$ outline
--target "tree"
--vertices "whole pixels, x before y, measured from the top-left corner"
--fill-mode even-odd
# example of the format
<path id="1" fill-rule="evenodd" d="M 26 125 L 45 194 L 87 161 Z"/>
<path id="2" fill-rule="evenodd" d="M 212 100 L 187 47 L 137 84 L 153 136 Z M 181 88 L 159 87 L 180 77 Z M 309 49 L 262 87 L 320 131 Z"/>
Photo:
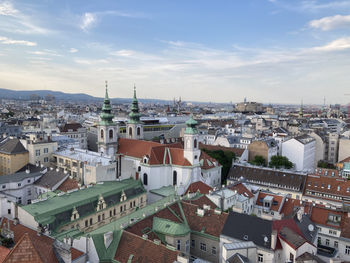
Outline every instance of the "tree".
<path id="1" fill-rule="evenodd" d="M 272 156 L 269 165 L 269 167 L 274 168 L 282 168 L 289 169 L 293 168 L 293 163 L 289 161 L 289 159 L 287 157 L 283 156 L 279 156 L 275 155 L 277 156 Z"/>
<path id="2" fill-rule="evenodd" d="M 203 148 L 202 151 L 206 153 L 211 157 L 217 160 L 222 166 L 222 177 L 221 179 L 222 183 L 225 183 L 229 172 L 232 165 L 232 161 L 236 160 L 236 156 L 234 152 L 229 151 L 217 150 L 210 150 Z"/>
<path id="3" fill-rule="evenodd" d="M 259 155 L 256 155 L 254 159 L 248 163 L 251 163 L 249 164 L 260 166 L 264 166 L 265 168 L 266 164 L 266 161 L 264 157 Z"/>
<path id="4" fill-rule="evenodd" d="M 320 160 L 317 165 L 317 167 L 322 168 L 332 169 L 336 169 L 336 168 L 333 164 L 329 163 L 326 161 L 324 161 Z"/>

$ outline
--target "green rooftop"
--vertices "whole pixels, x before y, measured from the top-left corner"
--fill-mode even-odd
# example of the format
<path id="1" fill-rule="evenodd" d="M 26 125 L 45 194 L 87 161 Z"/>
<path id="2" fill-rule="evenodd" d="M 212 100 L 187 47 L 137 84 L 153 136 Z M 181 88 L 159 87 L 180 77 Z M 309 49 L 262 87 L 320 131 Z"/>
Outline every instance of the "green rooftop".
<path id="1" fill-rule="evenodd" d="M 153 193 L 158 195 L 164 197 L 170 196 L 175 194 L 175 187 L 173 186 L 164 186 L 162 187 L 157 189 L 151 190 L 150 189 L 150 193 Z"/>
<path id="2" fill-rule="evenodd" d="M 153 220 L 153 225 L 152 227 L 154 232 L 166 235 L 177 236 L 182 236 L 186 235 L 191 231 L 190 229 L 186 224 L 182 223 L 178 223 L 162 218 L 154 217 Z"/>
<path id="3" fill-rule="evenodd" d="M 113 181 L 103 183 L 99 183 L 93 186 L 83 189 L 61 195 L 57 195 L 45 200 L 21 207 L 26 211 L 33 216 L 35 220 L 39 223 L 44 224 L 48 224 L 52 223 L 55 219 L 55 215 L 59 214 L 75 207 L 78 207 L 88 203 L 92 203 L 98 200 L 99 196 L 107 197 L 128 189 L 141 187 L 144 191 L 141 181 L 131 179 L 127 179 L 119 182 Z"/>

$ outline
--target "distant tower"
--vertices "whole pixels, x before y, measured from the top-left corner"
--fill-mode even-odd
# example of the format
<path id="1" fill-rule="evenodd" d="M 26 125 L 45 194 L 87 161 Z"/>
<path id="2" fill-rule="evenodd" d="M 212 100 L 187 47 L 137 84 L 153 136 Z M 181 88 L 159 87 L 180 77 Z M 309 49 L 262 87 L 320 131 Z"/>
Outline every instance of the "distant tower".
<path id="1" fill-rule="evenodd" d="M 302 118 L 303 116 L 303 100 L 301 100 L 301 104 L 299 113 L 299 117 Z"/>
<path id="2" fill-rule="evenodd" d="M 185 122 L 187 126 L 184 133 L 184 157 L 193 165 L 198 165 L 199 163 L 200 152 L 199 147 L 199 136 L 198 131 L 196 127 L 197 123 L 198 122 L 193 119 L 193 117 L 191 113 L 190 119 Z"/>
<path id="3" fill-rule="evenodd" d="M 134 85 L 134 95 L 131 107 L 131 111 L 129 115 L 129 120 L 126 127 L 127 129 L 127 138 L 132 139 L 137 139 L 142 140 L 143 138 L 143 124 L 140 120 L 140 115 L 139 111 L 138 102 L 136 95 L 136 88 Z"/>
<path id="4" fill-rule="evenodd" d="M 110 100 L 108 96 L 108 85 L 106 80 L 106 87 L 104 103 L 102 108 L 102 112 L 100 115 L 100 121 L 98 125 L 98 151 L 106 154 L 110 156 L 114 156 L 118 149 L 118 127 L 113 121 L 114 116 L 111 112 L 112 108 L 111 107 Z"/>

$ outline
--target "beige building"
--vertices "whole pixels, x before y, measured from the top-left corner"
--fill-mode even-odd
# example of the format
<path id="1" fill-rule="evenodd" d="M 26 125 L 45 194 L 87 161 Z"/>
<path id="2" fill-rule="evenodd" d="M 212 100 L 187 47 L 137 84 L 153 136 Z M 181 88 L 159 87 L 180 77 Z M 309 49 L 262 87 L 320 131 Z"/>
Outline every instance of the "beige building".
<path id="1" fill-rule="evenodd" d="M 349 157 L 350 157 L 350 138 L 348 137 L 342 137 L 339 140 L 338 160 L 339 162 Z"/>
<path id="2" fill-rule="evenodd" d="M 21 142 L 28 151 L 29 153 L 29 163 L 34 165 L 36 164 L 43 165 L 48 168 L 52 154 L 52 153 L 56 151 L 58 146 L 57 142 L 52 141 L 50 137 L 45 133 L 34 133 L 36 134 L 31 134 L 26 137 L 25 139 L 21 139 Z"/>
<path id="3" fill-rule="evenodd" d="M 28 163 L 29 159 L 29 154 L 28 152 L 21 143 L 18 139 L 8 138 L 7 138 L 0 142 L 0 175 L 12 174 L 16 172 Z"/>
<path id="4" fill-rule="evenodd" d="M 317 167 L 318 162 L 322 160 L 325 160 L 325 155 L 326 143 L 322 137 L 321 135 L 320 135 L 316 132 L 312 132 L 308 135 L 315 139 L 315 148 L 316 146 L 315 153 L 315 162 L 314 167 Z"/>
<path id="5" fill-rule="evenodd" d="M 339 135 L 336 133 L 330 133 L 329 135 L 328 152 L 328 161 L 331 163 L 335 164 L 338 160 L 338 153 Z"/>
<path id="6" fill-rule="evenodd" d="M 268 140 L 264 140 L 254 141 L 248 145 L 248 161 L 252 161 L 257 156 L 262 156 L 267 161 L 267 165 L 269 163 L 272 156 L 277 155 L 278 155 L 278 145 L 276 141 L 272 139 L 266 139 Z"/>

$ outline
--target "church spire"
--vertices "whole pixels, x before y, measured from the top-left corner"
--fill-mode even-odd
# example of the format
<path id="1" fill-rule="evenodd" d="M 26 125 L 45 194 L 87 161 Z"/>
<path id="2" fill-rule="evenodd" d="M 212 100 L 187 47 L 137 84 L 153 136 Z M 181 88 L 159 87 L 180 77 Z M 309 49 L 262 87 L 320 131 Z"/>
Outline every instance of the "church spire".
<path id="1" fill-rule="evenodd" d="M 129 115 L 130 118 L 129 123 L 139 123 L 140 121 L 140 116 L 138 102 L 136 95 L 136 87 L 134 84 L 134 93 L 131 107 L 131 111 Z"/>
<path id="2" fill-rule="evenodd" d="M 105 89 L 106 87 L 105 94 L 104 103 L 102 107 L 102 112 L 100 115 L 101 120 L 101 124 L 105 125 L 109 125 L 113 124 L 113 122 L 112 120 L 114 116 L 111 112 L 112 110 L 109 97 L 108 94 L 108 84 L 106 80 Z"/>

